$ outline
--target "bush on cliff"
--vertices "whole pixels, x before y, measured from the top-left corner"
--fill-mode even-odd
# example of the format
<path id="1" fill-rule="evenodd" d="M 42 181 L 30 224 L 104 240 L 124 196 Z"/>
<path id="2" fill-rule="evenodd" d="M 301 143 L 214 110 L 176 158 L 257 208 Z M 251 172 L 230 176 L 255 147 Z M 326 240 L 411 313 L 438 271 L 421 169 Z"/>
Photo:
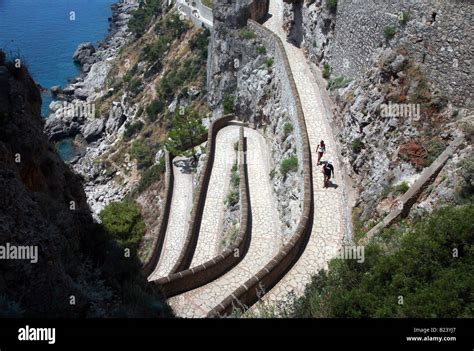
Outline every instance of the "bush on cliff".
<path id="1" fill-rule="evenodd" d="M 140 140 L 135 140 L 132 144 L 130 151 L 131 156 L 137 161 L 137 168 L 140 170 L 145 169 L 153 165 L 153 152 L 149 146 L 145 144 Z"/>
<path id="2" fill-rule="evenodd" d="M 390 39 L 394 37 L 396 32 L 396 29 L 394 27 L 390 26 L 386 26 L 384 29 L 384 35 L 386 39 Z"/>
<path id="3" fill-rule="evenodd" d="M 327 271 L 320 271 L 307 287 L 304 296 L 295 302 L 293 308 L 296 317 L 330 317 L 341 318 L 364 317 L 472 317 L 474 313 L 474 273 L 472 269 L 474 262 L 474 221 L 474 204 L 456 208 L 444 208 L 439 210 L 405 230 L 398 228 L 387 229 L 365 248 L 365 261 L 358 264 L 356 260 L 332 260 Z"/>
<path id="4" fill-rule="evenodd" d="M 338 0 L 326 0 L 325 5 L 328 10 L 332 12 L 335 12 L 337 8 L 337 6 Z"/>
<path id="5" fill-rule="evenodd" d="M 137 37 L 141 37 L 146 31 L 149 27 L 152 20 L 155 16 L 161 14 L 162 10 L 162 0 L 151 0 L 145 1 L 141 0 L 139 8 L 136 10 L 134 12 L 128 23 L 128 28 L 130 32 L 134 33 Z"/>
<path id="6" fill-rule="evenodd" d="M 285 178 L 288 173 L 298 170 L 298 159 L 296 155 L 294 155 L 282 161 L 280 167 L 281 174 L 282 174 Z"/>
<path id="7" fill-rule="evenodd" d="M 178 111 L 175 113 L 172 124 L 173 128 L 169 131 L 166 146 L 170 153 L 176 156 L 183 155 L 197 158 L 195 148 L 202 140 L 207 131 L 202 122 L 203 117 L 196 111 L 192 110 L 188 110 L 182 112 Z"/>
<path id="8" fill-rule="evenodd" d="M 100 218 L 107 233 L 116 240 L 120 247 L 126 248 L 135 249 L 145 232 L 145 224 L 141 215 L 140 210 L 134 202 L 130 201 L 126 201 L 122 202 L 114 202 L 105 207 L 100 214 Z"/>

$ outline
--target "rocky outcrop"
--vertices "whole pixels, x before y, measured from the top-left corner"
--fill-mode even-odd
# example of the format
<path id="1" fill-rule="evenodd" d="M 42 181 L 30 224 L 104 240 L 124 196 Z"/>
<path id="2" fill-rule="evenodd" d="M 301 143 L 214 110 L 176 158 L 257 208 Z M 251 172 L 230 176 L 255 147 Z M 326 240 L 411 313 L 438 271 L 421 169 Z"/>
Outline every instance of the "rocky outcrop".
<path id="1" fill-rule="evenodd" d="M 271 149 L 271 177 L 280 215 L 283 240 L 289 239 L 294 232 L 301 215 L 303 194 L 301 161 L 297 168 L 285 174 L 281 173 L 281 162 L 294 156 L 301 160 L 299 136 L 294 132 L 296 125 L 292 119 L 291 101 L 286 101 L 291 95 L 291 91 L 284 91 L 285 87 L 281 80 L 283 73 L 283 63 L 276 60 L 274 43 L 267 43 L 260 40 L 252 28 L 244 26 L 249 15 L 248 8 L 250 2 L 235 1 L 230 4 L 216 5 L 214 16 L 215 20 L 210 55 L 208 87 L 210 105 L 218 110 L 219 106 L 226 100 L 235 101 L 235 112 L 239 118 L 250 123 L 264 133 Z"/>
<path id="2" fill-rule="evenodd" d="M 85 72 L 89 71 L 90 67 L 94 62 L 94 57 L 92 56 L 95 52 L 96 51 L 94 46 L 89 42 L 85 42 L 87 43 L 81 43 L 78 47 L 73 55 L 73 61 L 81 65 L 83 70 Z"/>
<path id="3" fill-rule="evenodd" d="M 338 1 L 337 8 L 329 9 L 327 2 L 322 0 L 304 1 L 293 1 L 293 5 L 285 4 L 285 16 L 288 20 L 286 28 L 291 39 L 296 32 L 301 33 L 304 47 L 311 61 L 327 63 L 335 74 L 353 78 L 360 78 L 371 68 L 374 58 L 380 54 L 380 47 L 399 47 L 408 52 L 432 85 L 443 93 L 457 107 L 472 108 L 474 103 L 471 97 L 474 93 L 474 85 L 468 76 L 472 73 L 469 48 L 473 46 L 473 37 L 465 34 L 473 31 L 472 11 L 473 7 L 472 2 L 456 1 L 442 1 L 420 0 L 415 2 L 409 1 L 379 1 L 362 3 L 354 1 Z"/>
<path id="4" fill-rule="evenodd" d="M 470 26 L 468 8 L 473 6 L 465 3 L 419 1 L 415 3 L 381 1 L 364 3 L 339 1 L 333 9 L 323 0 L 309 1 L 292 1 L 284 6 L 288 38 L 294 42 L 299 38 L 308 60 L 320 66 L 328 84 L 333 103 L 328 109 L 334 108 L 333 128 L 339 142 L 343 160 L 359 192 L 359 200 L 356 206 L 357 214 L 362 221 L 373 220 L 384 216 L 396 202 L 402 191 L 397 189 L 409 186 L 419 177 L 421 171 L 455 138 L 463 133 L 460 122 L 473 115 L 471 97 L 473 88 L 466 78 L 468 58 L 464 46 L 472 42 L 472 38 L 461 39 Z M 436 200 L 426 193 L 423 207 L 431 210 Z M 453 199 L 453 192 L 442 191 L 443 197 Z M 448 162 L 446 166 L 449 174 L 455 174 L 452 164 Z M 461 160 L 466 154 L 462 148 L 458 153 Z"/>
<path id="5" fill-rule="evenodd" d="M 0 51 L 0 193 L 0 245 L 6 245 L 36 248 L 38 254 L 30 259 L 3 259 L 0 268 L 0 316 L 5 317 L 31 317 L 54 318 L 125 316 L 146 316 L 167 315 L 166 309 L 145 312 L 154 303 L 137 308 L 124 298 L 121 284 L 129 284 L 146 294 L 152 292 L 139 277 L 138 272 L 131 273 L 139 279 L 121 273 L 117 263 L 124 254 L 108 240 L 100 226 L 94 223 L 88 207 L 80 177 L 74 174 L 61 160 L 43 132 L 43 122 L 40 114 L 41 100 L 39 91 L 26 70 L 9 64 L 5 65 Z M 163 301 L 155 301 L 164 308 Z"/>
<path id="6" fill-rule="evenodd" d="M 419 177 L 422 170 L 426 167 L 457 137 L 463 135 L 464 121 L 471 119 L 471 126 L 473 112 L 466 109 L 457 109 L 443 96 L 429 85 L 417 65 L 406 55 L 398 53 L 391 49 L 386 49 L 380 55 L 373 68 L 369 70 L 363 79 L 353 81 L 346 88 L 337 89 L 332 93 L 336 106 L 334 125 L 341 148 L 343 159 L 358 186 L 360 198 L 357 205 L 363 220 L 380 218 L 388 212 L 402 192 L 395 189 L 403 182 L 409 187 Z M 461 148 L 458 153 L 462 159 L 468 151 Z M 456 167 L 448 163 L 447 168 Z M 395 110 L 401 108 L 406 110 Z"/>
<path id="7" fill-rule="evenodd" d="M 138 3 L 126 1 L 112 5 L 112 16 L 110 20 L 109 34 L 96 48 L 90 43 L 83 43 L 79 45 L 74 55 L 73 59 L 82 65 L 82 74 L 61 90 L 57 90 L 57 100 L 50 104 L 50 115 L 46 121 L 45 131 L 49 136 L 51 141 L 59 141 L 66 138 L 75 138 L 85 142 L 89 147 L 70 161 L 75 172 L 81 175 L 85 181 L 84 186 L 89 204 L 95 217 L 98 221 L 98 213 L 109 203 L 113 201 L 120 201 L 134 184 L 118 184 L 112 180 L 114 174 L 102 164 L 98 164 L 94 161 L 110 148 L 120 134 L 121 129 L 127 120 L 133 118 L 137 111 L 136 106 L 130 103 L 125 94 L 120 101 L 115 101 L 109 113 L 103 114 L 97 110 L 97 101 L 106 93 L 104 86 L 112 66 L 111 61 L 116 58 L 120 49 L 131 40 L 131 35 L 127 30 L 127 24 L 132 12 L 138 7 Z"/>

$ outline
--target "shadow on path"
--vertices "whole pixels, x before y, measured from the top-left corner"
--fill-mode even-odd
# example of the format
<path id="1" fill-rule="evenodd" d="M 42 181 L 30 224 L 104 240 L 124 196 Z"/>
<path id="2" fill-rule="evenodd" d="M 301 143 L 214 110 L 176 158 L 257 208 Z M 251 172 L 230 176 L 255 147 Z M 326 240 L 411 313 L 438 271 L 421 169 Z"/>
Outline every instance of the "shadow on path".
<path id="1" fill-rule="evenodd" d="M 196 167 L 196 163 L 194 159 L 192 158 L 181 158 L 174 161 L 173 162 L 174 166 L 180 169 L 180 172 L 184 174 L 190 174 L 194 171 Z"/>

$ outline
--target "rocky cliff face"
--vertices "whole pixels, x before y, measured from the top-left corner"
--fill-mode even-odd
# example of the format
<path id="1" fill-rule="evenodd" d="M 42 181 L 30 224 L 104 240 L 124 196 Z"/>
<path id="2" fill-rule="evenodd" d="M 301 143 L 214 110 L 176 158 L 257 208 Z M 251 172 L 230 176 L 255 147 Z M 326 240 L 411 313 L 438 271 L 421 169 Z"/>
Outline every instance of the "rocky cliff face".
<path id="1" fill-rule="evenodd" d="M 289 38 L 305 50 L 308 60 L 318 65 L 326 79 L 334 105 L 333 123 L 347 171 L 355 181 L 360 196 L 355 213 L 363 220 L 377 220 L 388 212 L 402 192 L 418 178 L 422 169 L 430 164 L 456 136 L 465 135 L 467 141 L 434 183 L 422 197 L 412 213 L 432 210 L 435 206 L 456 201 L 458 190 L 464 181 L 460 169 L 463 162 L 472 162 L 472 128 L 474 116 L 471 97 L 473 90 L 472 82 L 466 76 L 471 71 L 468 50 L 474 39 L 472 35 L 472 5 L 466 2 L 446 1 L 441 2 L 423 1 L 412 2 L 394 1 L 361 2 L 340 1 L 332 9 L 325 0 L 297 1 L 285 5 L 286 28 Z"/>
<path id="2" fill-rule="evenodd" d="M 133 12 L 138 7 L 138 3 L 132 2 L 124 2 L 112 5 L 112 15 L 108 37 L 95 48 L 91 43 L 81 43 L 72 58 L 81 65 L 83 73 L 62 89 L 55 89 L 56 99 L 50 106 L 50 115 L 46 122 L 45 131 L 49 136 L 51 141 L 56 141 L 66 138 L 75 138 L 75 144 L 80 154 L 71 161 L 74 171 L 85 178 L 85 188 L 89 204 L 96 218 L 98 214 L 108 202 L 121 200 L 134 184 L 125 187 L 112 180 L 104 166 L 94 161 L 102 154 L 116 141 L 120 129 L 124 127 L 125 122 L 135 114 L 137 109 L 131 102 L 127 95 L 121 96 L 119 100 L 115 100 L 107 113 L 100 111 L 97 101 L 109 92 L 105 88 L 106 81 L 120 50 L 129 42 L 132 36 L 127 30 L 127 24 Z"/>
<path id="3" fill-rule="evenodd" d="M 150 313 L 144 312 L 147 307 L 141 303 L 143 310 L 132 308 L 130 303 L 118 289 L 121 285 L 136 284 L 136 291 L 142 291 L 147 296 L 144 280 L 130 278 L 130 274 L 139 276 L 131 260 L 128 274 L 119 265 L 124 255 L 111 245 L 99 226 L 93 223 L 80 180 L 61 160 L 43 132 L 43 122 L 40 115 L 41 100 L 39 91 L 25 68 L 15 68 L 13 64 L 4 62 L 4 55 L 0 52 L 0 244 L 2 248 L 2 258 L 0 280 L 0 315 L 5 316 L 77 317 L 167 314 L 164 309 Z M 6 245 L 37 247 L 38 253 L 36 264 L 27 259 L 4 259 Z M 165 304 L 157 301 L 163 309 Z"/>
<path id="4" fill-rule="evenodd" d="M 214 11 L 215 22 L 210 49 L 208 75 L 209 102 L 216 115 L 223 114 L 223 105 L 230 102 L 236 115 L 240 118 L 261 131 L 266 137 L 271 154 L 270 165 L 272 170 L 270 175 L 278 205 L 283 236 L 282 240 L 288 240 L 295 229 L 301 215 L 302 195 L 302 168 L 298 166 L 292 171 L 284 175 L 281 171 L 281 165 L 283 161 L 294 156 L 298 158 L 301 150 L 298 136 L 295 132 L 296 126 L 291 115 L 291 102 L 286 100 L 291 93 L 281 81 L 285 74 L 281 62 L 276 59 L 275 44 L 262 41 L 256 33 L 246 25 L 247 19 L 251 17 L 252 1 L 233 1 L 228 3 L 216 4 Z"/>
<path id="5" fill-rule="evenodd" d="M 468 77 L 472 72 L 471 58 L 469 52 L 474 43 L 474 38 L 468 34 L 473 32 L 473 3 L 468 1 L 433 1 L 429 0 L 409 1 L 390 1 L 386 0 L 364 3 L 353 1 L 337 1 L 337 7 L 331 8 L 326 1 L 320 0 L 311 1 L 294 1 L 293 5 L 285 4 L 288 31 L 295 40 L 299 38 L 310 59 L 315 61 L 329 64 L 335 74 L 353 78 L 361 78 L 372 65 L 374 56 L 378 56 L 385 47 L 403 47 L 418 65 L 430 83 L 458 107 L 473 107 L 472 96 L 474 92 L 474 85 Z"/>

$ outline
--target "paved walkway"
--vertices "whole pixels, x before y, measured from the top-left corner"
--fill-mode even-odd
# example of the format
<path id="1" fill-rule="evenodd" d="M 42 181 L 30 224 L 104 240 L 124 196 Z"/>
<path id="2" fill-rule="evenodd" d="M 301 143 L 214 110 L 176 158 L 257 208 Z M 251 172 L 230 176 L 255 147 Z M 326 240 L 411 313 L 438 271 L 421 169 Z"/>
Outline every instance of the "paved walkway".
<path id="1" fill-rule="evenodd" d="M 210 310 L 216 306 L 227 296 L 244 283 L 269 262 L 275 256 L 279 249 L 280 230 L 277 225 L 278 216 L 276 203 L 273 194 L 269 174 L 270 170 L 268 165 L 269 151 L 263 136 L 254 130 L 245 127 L 244 132 L 247 139 L 247 149 L 249 188 L 250 192 L 252 219 L 252 225 L 251 242 L 248 252 L 241 262 L 226 274 L 206 285 L 171 298 L 168 302 L 179 317 L 205 317 Z M 210 193 L 222 191 L 221 189 L 209 186 Z M 218 209 L 222 208 L 222 204 L 218 202 Z"/>
<path id="2" fill-rule="evenodd" d="M 209 182 L 209 185 L 203 212 L 203 216 L 196 248 L 192 262 L 190 266 L 191 268 L 210 260 L 219 254 L 220 243 L 222 239 L 223 219 L 225 212 L 225 207 L 224 202 L 229 190 L 231 174 L 231 170 L 237 159 L 237 153 L 235 149 L 235 144 L 238 143 L 240 126 L 228 126 L 219 131 L 216 138 L 216 150 L 214 163 Z"/>
<path id="3" fill-rule="evenodd" d="M 203 4 L 201 0 L 196 0 L 192 1 L 186 0 L 178 0 L 177 3 L 178 7 L 178 11 L 182 14 L 186 16 L 191 20 L 198 25 L 204 24 L 208 28 L 213 28 L 213 14 L 211 9 Z"/>
<path id="4" fill-rule="evenodd" d="M 155 270 L 147 280 L 155 280 L 168 275 L 175 264 L 183 248 L 188 230 L 190 215 L 192 204 L 193 184 L 192 180 L 193 178 L 192 174 L 187 168 L 185 158 L 177 157 L 173 159 L 174 185 L 169 220 L 160 259 Z"/>
<path id="5" fill-rule="evenodd" d="M 286 41 L 286 33 L 282 30 L 283 18 L 283 8 L 282 1 L 272 0 L 270 4 L 270 11 L 271 17 L 264 25 L 280 37 L 283 41 L 301 100 L 305 117 L 313 160 L 314 214 L 314 222 L 311 237 L 303 254 L 295 265 L 274 288 L 269 291 L 262 299 L 265 303 L 271 305 L 284 299 L 291 292 L 300 297 L 304 292 L 304 287 L 311 281 L 311 276 L 315 274 L 321 269 L 327 267 L 327 261 L 336 254 L 337 250 L 341 247 L 345 224 L 344 217 L 344 208 L 345 204 L 343 193 L 344 183 L 340 173 L 341 169 L 337 157 L 336 144 L 326 118 L 319 88 L 301 49 Z M 328 152 L 321 161 L 332 160 L 335 167 L 335 179 L 331 180 L 339 187 L 335 188 L 324 189 L 321 167 L 315 164 L 315 151 L 318 144 L 321 140 L 325 141 Z"/>

